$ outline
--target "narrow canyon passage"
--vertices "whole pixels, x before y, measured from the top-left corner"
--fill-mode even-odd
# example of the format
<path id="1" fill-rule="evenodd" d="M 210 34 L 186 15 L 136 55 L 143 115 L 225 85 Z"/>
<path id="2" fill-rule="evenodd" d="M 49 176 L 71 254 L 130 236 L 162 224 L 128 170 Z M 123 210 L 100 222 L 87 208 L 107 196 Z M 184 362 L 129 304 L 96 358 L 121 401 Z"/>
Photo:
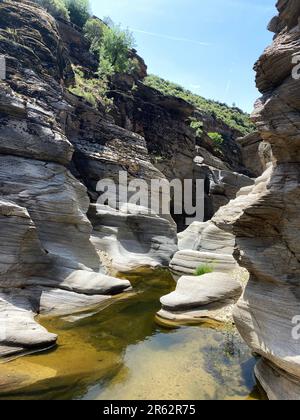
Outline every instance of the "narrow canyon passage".
<path id="1" fill-rule="evenodd" d="M 254 359 L 233 328 L 224 328 L 218 331 L 206 325 L 168 329 L 155 324 L 155 315 L 160 307 L 159 297 L 175 289 L 175 282 L 166 271 L 162 273 L 151 278 L 138 277 L 132 280 L 134 291 L 131 296 L 122 296 L 105 309 L 97 313 L 88 312 L 62 318 L 40 319 L 41 323 L 50 331 L 59 334 L 58 348 L 46 353 L 29 355 L 1 366 L 0 398 L 19 399 L 182 399 L 260 399 L 253 376 Z"/>
<path id="2" fill-rule="evenodd" d="M 117 4 L 117 0 L 0 0 L 0 399 L 133 400 L 300 400 L 300 241 L 300 0 L 265 0 L 263 8 L 258 0 L 233 2 L 228 8 L 225 0 L 190 0 L 195 5 L 151 5 L 141 20 L 131 0 L 120 13 L 120 26 L 113 16 L 105 17 L 103 3 Z M 217 8 L 221 20 L 216 31 L 213 1 L 224 4 Z"/>

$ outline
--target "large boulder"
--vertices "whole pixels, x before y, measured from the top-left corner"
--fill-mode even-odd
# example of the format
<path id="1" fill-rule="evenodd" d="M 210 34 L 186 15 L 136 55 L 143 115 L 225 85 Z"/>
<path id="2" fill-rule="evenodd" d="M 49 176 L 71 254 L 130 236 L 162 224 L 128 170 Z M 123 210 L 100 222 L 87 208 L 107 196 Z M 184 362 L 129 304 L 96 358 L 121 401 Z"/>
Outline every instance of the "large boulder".
<path id="1" fill-rule="evenodd" d="M 175 291 L 161 298 L 162 309 L 157 315 L 159 320 L 166 323 L 171 322 L 179 323 L 200 322 L 206 319 L 210 319 L 215 321 L 226 322 L 233 321 L 231 317 L 233 306 L 242 293 L 242 285 L 230 275 L 216 272 L 207 274 L 200 276 L 182 276 L 179 280 Z"/>
<path id="2" fill-rule="evenodd" d="M 237 269 L 236 261 L 233 257 L 234 243 L 234 236 L 230 233 L 225 232 L 221 229 L 211 222 L 195 222 L 183 232 L 178 234 L 179 250 L 174 256 L 170 264 L 170 268 L 175 278 L 185 275 L 193 275 L 198 267 L 204 264 L 211 265 L 214 270 L 220 272 L 230 272 Z"/>
<path id="3" fill-rule="evenodd" d="M 161 298 L 161 302 L 164 309 L 174 311 L 178 311 L 200 307 L 225 300 L 239 297 L 241 295 L 242 291 L 240 284 L 228 275 L 221 273 L 209 273 L 202 276 L 184 276 L 178 281 L 176 291 L 168 295 Z"/>
<path id="4" fill-rule="evenodd" d="M 168 268 L 170 261 L 177 249 L 176 227 L 175 223 L 156 214 L 151 214 L 148 210 L 139 206 L 131 207 L 131 211 L 123 210 L 115 210 L 106 206 L 101 206 L 91 219 L 93 223 L 94 229 L 92 236 L 92 242 L 105 262 L 107 267 L 111 273 L 136 273 L 154 270 L 161 267 Z"/>
<path id="5" fill-rule="evenodd" d="M 179 250 L 174 256 L 170 264 L 170 268 L 175 280 L 178 280 L 175 292 L 161 298 L 162 308 L 157 315 L 158 321 L 164 324 L 176 324 L 199 323 L 206 319 L 222 322 L 234 322 L 232 317 L 234 306 L 241 294 L 245 283 L 248 278 L 247 272 L 239 268 L 233 256 L 235 239 L 233 235 L 217 227 L 212 221 L 203 223 L 195 222 L 183 232 L 178 234 Z M 212 272 L 200 276 L 196 276 L 199 267 Z"/>

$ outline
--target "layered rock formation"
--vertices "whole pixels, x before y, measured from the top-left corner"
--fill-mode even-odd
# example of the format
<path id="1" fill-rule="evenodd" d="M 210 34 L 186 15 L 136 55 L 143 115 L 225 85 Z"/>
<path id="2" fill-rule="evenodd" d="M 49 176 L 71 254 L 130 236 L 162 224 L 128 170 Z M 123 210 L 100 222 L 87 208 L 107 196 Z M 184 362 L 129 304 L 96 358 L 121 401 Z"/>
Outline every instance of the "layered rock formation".
<path id="1" fill-rule="evenodd" d="M 300 81 L 295 76 L 294 57 L 300 55 L 300 6 L 298 0 L 283 0 L 276 3 L 280 14 L 270 23 L 270 29 L 275 32 L 274 42 L 263 54 L 256 65 L 257 77 L 257 85 L 263 95 L 257 102 L 253 116 L 262 139 L 271 145 L 274 163 L 256 183 L 249 195 L 239 197 L 220 211 L 213 221 L 220 227 L 226 229 L 235 235 L 239 261 L 250 273 L 250 280 L 243 296 L 237 306 L 235 313 L 236 324 L 242 336 L 253 350 L 262 357 L 256 368 L 256 376 L 265 389 L 270 399 L 300 399 L 300 342 L 292 332 L 294 327 L 293 320 L 299 313 L 300 304 L 299 297 L 300 254 L 299 239 L 300 213 L 300 195 L 299 191 L 300 167 L 299 153 L 300 139 Z"/>
<path id="2" fill-rule="evenodd" d="M 242 294 L 242 285 L 235 279 L 231 275 L 220 272 L 216 272 L 197 276 L 182 276 L 179 280 L 175 291 L 161 298 L 162 309 L 158 312 L 157 316 L 161 323 L 189 324 L 190 323 L 200 323 L 206 320 L 210 320 L 222 322 L 232 322 L 232 313 L 234 305 Z"/>
<path id="3" fill-rule="evenodd" d="M 147 267 L 152 269 L 158 266 L 167 267 L 172 256 L 177 249 L 176 225 L 170 216 L 165 218 L 157 214 L 150 214 L 147 208 L 139 206 L 129 208 L 125 201 L 119 202 L 117 208 L 112 208 L 107 205 L 101 206 L 96 205 L 99 194 L 97 190 L 97 185 L 100 180 L 107 179 L 114 181 L 116 185 L 120 185 L 120 172 L 127 172 L 128 182 L 138 179 L 145 180 L 150 188 L 151 179 L 165 179 L 164 175 L 152 164 L 145 139 L 140 135 L 119 127 L 104 115 L 77 98 L 69 96 L 69 101 L 74 107 L 74 112 L 69 117 L 67 128 L 68 137 L 71 138 L 76 149 L 73 160 L 73 171 L 76 175 L 87 187 L 92 203 L 90 207 L 89 216 L 94 228 L 92 238 L 94 244 L 101 257 L 112 273 L 134 272 Z M 129 193 L 129 199 L 133 193 Z"/>
<path id="4" fill-rule="evenodd" d="M 1 237 L 0 282 L 1 292 L 0 355 L 7 355 L 26 351 L 31 348 L 47 347 L 55 343 L 56 337 L 46 331 L 33 320 L 36 313 L 67 313 L 103 303 L 110 295 L 129 289 L 131 283 L 106 276 L 97 253 L 90 240 L 92 227 L 86 215 L 89 205 L 86 188 L 73 176 L 67 168 L 71 161 L 74 149 L 65 132 L 67 115 L 71 107 L 64 98 L 63 79 L 67 84 L 72 75 L 71 66 L 60 39 L 54 19 L 42 10 L 28 3 L 0 3 L 0 51 L 7 58 L 7 80 L 1 81 L 0 120 L 0 190 L 1 198 L 0 205 Z"/>
<path id="5" fill-rule="evenodd" d="M 251 171 L 254 177 L 259 177 L 266 170 L 268 166 L 272 161 L 272 152 L 271 147 L 269 143 L 263 141 L 259 133 L 258 132 L 254 132 L 242 138 L 238 138 L 237 141 L 240 145 L 242 150 L 243 160 L 245 164 L 249 171 Z"/>
<path id="6" fill-rule="evenodd" d="M 174 256 L 170 264 L 170 268 L 175 277 L 183 275 L 193 275 L 198 267 L 202 264 L 209 264 L 213 266 L 216 271 L 227 272 L 233 271 L 238 267 L 233 257 L 234 240 L 234 236 L 218 228 L 211 221 L 204 223 L 195 222 L 186 230 L 178 235 L 179 245 L 179 250 Z"/>
<path id="7" fill-rule="evenodd" d="M 84 63 L 90 72 L 97 70 L 97 60 L 89 51 L 89 46 L 79 29 L 63 21 L 57 21 L 36 4 L 23 2 L 1 2 L 0 7 L 0 53 L 6 55 L 7 79 L 1 82 L 0 103 L 0 146 L 1 242 L 2 246 L 0 278 L 1 304 L 0 355 L 8 355 L 25 351 L 31 348 L 47 347 L 55 343 L 56 337 L 48 333 L 34 321 L 35 314 L 66 314 L 101 304 L 114 295 L 130 288 L 130 282 L 107 276 L 108 272 L 132 272 L 138 270 L 166 266 L 177 249 L 176 223 L 170 218 L 148 213 L 146 208 L 138 207 L 129 211 L 124 205 L 117 209 L 112 209 L 107 206 L 95 212 L 95 204 L 99 195 L 96 183 L 105 177 L 118 181 L 119 171 L 127 171 L 129 179 L 165 179 L 164 175 L 152 164 L 145 139 L 140 135 L 117 125 L 100 103 L 94 108 L 85 100 L 70 93 L 67 88 L 76 82 L 72 64 Z M 141 70 L 135 77 L 143 77 L 143 64 L 140 60 Z M 17 330 L 22 325 L 22 333 Z"/>
<path id="8" fill-rule="evenodd" d="M 235 140 L 242 134 L 236 130 L 231 129 L 224 123 L 197 110 L 190 104 L 179 98 L 166 95 L 131 77 L 115 76 L 110 96 L 114 99 L 114 107 L 112 113 L 116 122 L 121 126 L 144 137 L 152 164 L 170 181 L 174 179 L 203 179 L 205 186 L 205 220 L 210 220 L 220 207 L 227 204 L 231 199 L 235 198 L 238 191 L 245 186 L 253 185 L 255 174 L 244 165 L 242 149 Z M 221 150 L 216 149 L 206 132 L 217 131 L 223 135 L 225 140 Z M 189 124 L 190 118 L 195 118 L 203 122 L 204 133 L 201 139 L 196 134 Z M 180 216 L 172 214 L 180 231 L 186 230 L 185 215 Z"/>
<path id="9" fill-rule="evenodd" d="M 71 93 L 69 89 L 75 82 L 74 64 L 81 66 L 87 78 L 96 76 L 97 58 L 89 52 L 89 45 L 78 28 L 61 20 L 56 20 L 37 5 L 29 1 L 0 2 L 0 53 L 6 57 L 7 79 L 0 82 L 0 249 L 0 355 L 8 355 L 53 345 L 57 338 L 35 323 L 35 314 L 64 314 L 100 304 L 115 294 L 128 289 L 131 283 L 109 276 L 118 273 L 134 273 L 167 266 L 177 250 L 177 225 L 181 231 L 184 227 L 185 214 L 175 223 L 171 216 L 149 212 L 146 206 L 128 206 L 127 202 L 119 202 L 117 208 L 96 205 L 100 192 L 97 187 L 98 180 L 105 178 L 118 182 L 120 170 L 128 173 L 128 180 L 143 179 L 149 184 L 154 179 L 161 180 L 177 178 L 205 179 L 208 220 L 219 207 L 234 197 L 241 186 L 253 185 L 253 181 L 243 164 L 240 151 L 234 140 L 237 133 L 229 132 L 228 159 L 215 152 L 208 143 L 199 143 L 187 119 L 196 111 L 185 101 L 163 95 L 141 82 L 146 73 L 146 66 L 133 50 L 131 53 L 140 65 L 133 75 L 117 76 L 112 80 L 110 96 L 115 100 L 110 114 L 99 101 L 94 107 L 84 98 Z M 213 120 L 204 122 L 213 131 Z M 18 332 L 18 325 L 22 325 L 22 331 Z M 225 124 L 222 130 L 229 131 Z"/>
<path id="10" fill-rule="evenodd" d="M 173 323 L 183 325 L 191 323 L 200 323 L 208 319 L 220 322 L 233 322 L 232 316 L 235 303 L 240 297 L 248 277 L 247 273 L 237 265 L 233 255 L 235 240 L 234 236 L 230 233 L 225 232 L 218 228 L 213 222 L 209 221 L 205 223 L 194 222 L 188 229 L 178 235 L 178 242 L 179 250 L 174 256 L 170 264 L 170 269 L 175 279 L 178 280 L 175 292 L 161 298 L 162 309 L 157 314 L 159 322 L 166 323 Z M 199 276 L 195 275 L 200 266 L 213 272 Z"/>

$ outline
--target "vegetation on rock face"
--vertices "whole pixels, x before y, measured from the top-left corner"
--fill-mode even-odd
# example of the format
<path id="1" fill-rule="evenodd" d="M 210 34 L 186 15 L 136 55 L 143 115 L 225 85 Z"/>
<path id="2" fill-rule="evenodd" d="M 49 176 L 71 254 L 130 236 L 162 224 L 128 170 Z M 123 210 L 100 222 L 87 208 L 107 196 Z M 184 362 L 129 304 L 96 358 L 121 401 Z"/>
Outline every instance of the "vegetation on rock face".
<path id="1" fill-rule="evenodd" d="M 75 86 L 68 88 L 70 92 L 85 99 L 89 103 L 96 108 L 100 102 L 105 108 L 108 112 L 113 103 L 112 99 L 107 98 L 108 82 L 107 78 L 87 78 L 81 68 L 77 66 L 72 66 L 75 74 Z"/>
<path id="2" fill-rule="evenodd" d="M 90 49 L 99 59 L 98 74 L 93 78 L 85 78 L 85 74 L 79 69 L 75 69 L 76 84 L 70 91 L 87 99 L 92 105 L 96 105 L 98 98 L 102 98 L 102 103 L 106 106 L 110 106 L 111 102 L 106 95 L 110 76 L 118 73 L 129 74 L 133 72 L 137 64 L 130 53 L 135 46 L 135 42 L 132 33 L 115 24 L 109 19 L 102 21 L 96 17 L 91 17 L 89 0 L 33 0 L 43 7 L 56 18 L 62 18 L 71 22 L 82 28 L 86 38 L 90 43 Z M 197 109 L 206 115 L 211 116 L 226 124 L 230 128 L 236 130 L 245 135 L 253 131 L 254 127 L 250 120 L 249 115 L 239 109 L 212 100 L 208 100 L 185 89 L 179 85 L 165 80 L 151 74 L 144 80 L 145 84 L 156 89 L 166 95 L 174 96 L 183 99 L 193 105 Z M 203 123 L 197 118 L 190 118 L 190 126 L 200 138 L 203 134 Z M 220 148 L 224 140 L 220 133 L 208 133 L 216 148 Z M 95 93 L 98 88 L 99 92 Z"/>
<path id="3" fill-rule="evenodd" d="M 213 142 L 215 147 L 218 148 L 223 144 L 224 140 L 223 136 L 220 134 L 216 132 L 209 132 L 208 135 Z"/>
<path id="4" fill-rule="evenodd" d="M 90 17 L 91 13 L 90 12 L 90 4 L 89 0 L 64 0 L 64 1 L 69 12 L 71 22 L 75 24 L 80 27 L 83 27 L 87 21 Z"/>
<path id="5" fill-rule="evenodd" d="M 129 56 L 129 52 L 134 46 L 134 39 L 132 33 L 127 30 L 123 30 L 120 26 L 114 25 L 111 21 L 110 26 L 94 18 L 89 20 L 88 20 L 84 28 L 85 35 L 91 44 L 91 51 L 99 56 L 99 74 L 101 75 L 110 76 L 116 73 L 130 73 L 134 68 L 134 61 Z"/>
<path id="6" fill-rule="evenodd" d="M 86 38 L 90 43 L 91 47 L 90 48 L 91 52 L 96 53 L 99 47 L 99 43 L 100 43 L 103 36 L 103 29 L 105 25 L 104 24 L 100 19 L 96 18 L 90 18 L 86 23 L 83 29 L 84 30 L 84 34 Z"/>
<path id="7" fill-rule="evenodd" d="M 68 8 L 67 8 L 65 0 L 34 0 L 34 2 L 40 5 L 46 9 L 50 14 L 56 18 L 62 18 L 68 21 L 70 20 L 70 17 Z"/>
<path id="8" fill-rule="evenodd" d="M 219 102 L 211 100 L 208 100 L 185 89 L 179 85 L 165 80 L 155 75 L 150 75 L 143 81 L 147 85 L 158 90 L 164 94 L 178 97 L 194 105 L 198 110 L 214 117 L 228 125 L 232 129 L 238 130 L 241 134 L 245 135 L 251 133 L 255 129 L 253 124 L 250 119 L 248 114 L 237 108 L 233 108 Z"/>
<path id="9" fill-rule="evenodd" d="M 190 120 L 190 127 L 194 130 L 197 137 L 201 137 L 203 134 L 203 123 L 195 118 L 193 116 Z"/>
<path id="10" fill-rule="evenodd" d="M 92 105 L 96 107 L 100 101 L 106 108 L 110 108 L 113 101 L 106 96 L 109 83 L 109 77 L 116 73 L 131 73 L 134 69 L 136 65 L 134 59 L 130 58 L 130 51 L 134 46 L 134 39 L 132 33 L 127 30 L 122 30 L 120 26 L 114 25 L 111 19 L 106 23 L 97 18 L 91 17 L 89 0 L 34 0 L 56 18 L 61 18 L 70 21 L 83 29 L 84 35 L 90 43 L 90 48 L 91 52 L 98 56 L 99 62 L 98 74 L 93 78 L 87 77 L 82 68 L 74 66 L 75 80 L 75 85 L 69 89 L 71 93 L 75 94 L 84 98 Z"/>
<path id="11" fill-rule="evenodd" d="M 195 271 L 195 276 L 201 276 L 207 274 L 212 273 L 214 272 L 214 268 L 210 265 L 206 264 L 201 264 Z"/>
<path id="12" fill-rule="evenodd" d="M 127 30 L 123 30 L 120 26 L 116 25 L 108 18 L 106 22 L 103 22 L 99 19 L 91 17 L 90 4 L 90 0 L 33 0 L 43 7 L 56 18 L 61 18 L 70 21 L 83 29 L 86 37 L 89 41 L 91 45 L 91 51 L 99 57 L 99 74 L 106 76 L 110 76 L 116 73 L 129 73 L 133 71 L 135 67 L 134 59 L 130 58 L 130 50 L 134 49 L 135 42 L 132 33 Z"/>
<path id="13" fill-rule="evenodd" d="M 109 65 L 114 73 L 127 73 L 132 71 L 134 66 L 133 61 L 129 59 L 129 50 L 134 47 L 134 40 L 132 34 L 127 30 L 123 30 L 119 27 L 115 26 L 111 28 L 105 26 L 103 35 L 102 44 L 99 51 L 100 59 L 100 71 L 105 70 L 105 65 Z"/>
<path id="14" fill-rule="evenodd" d="M 90 18 L 90 5 L 89 0 L 34 0 L 36 4 L 40 4 L 43 7 L 51 14 L 56 18 L 62 18 L 75 24 L 80 27 L 83 27 L 88 19 Z"/>

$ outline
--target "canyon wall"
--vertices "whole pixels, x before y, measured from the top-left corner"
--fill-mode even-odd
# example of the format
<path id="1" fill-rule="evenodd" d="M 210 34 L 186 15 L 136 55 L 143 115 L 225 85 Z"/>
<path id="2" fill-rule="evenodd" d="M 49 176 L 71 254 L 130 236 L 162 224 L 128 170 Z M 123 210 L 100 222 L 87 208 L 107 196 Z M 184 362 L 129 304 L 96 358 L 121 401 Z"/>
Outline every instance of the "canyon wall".
<path id="1" fill-rule="evenodd" d="M 65 98 L 65 86 L 74 79 L 71 64 L 58 32 L 55 20 L 41 9 L 26 3 L 0 3 L 0 53 L 6 55 L 7 79 L 0 82 L 0 239 L 1 246 L 0 267 L 0 355 L 11 355 L 28 351 L 33 348 L 43 348 L 55 345 L 56 337 L 37 324 L 34 319 L 36 314 L 62 314 L 101 304 L 115 294 L 130 288 L 130 282 L 107 276 L 98 254 L 90 239 L 92 226 L 86 215 L 89 208 L 89 200 L 86 187 L 75 178 L 70 171 L 74 147 L 68 139 L 66 131 L 67 120 L 73 109 Z"/>
<path id="2" fill-rule="evenodd" d="M 299 239 L 300 213 L 300 81 L 295 75 L 294 57 L 300 56 L 300 4 L 298 0 L 280 0 L 277 4 L 279 15 L 271 21 L 269 27 L 275 34 L 273 44 L 268 47 L 255 65 L 257 76 L 257 86 L 263 95 L 256 103 L 253 117 L 260 135 L 264 141 L 272 147 L 273 163 L 245 196 L 242 191 L 237 199 L 233 201 L 215 216 L 214 223 L 236 236 L 236 259 L 250 272 L 250 280 L 243 296 L 235 309 L 235 322 L 242 336 L 254 352 L 262 357 L 256 367 L 256 376 L 271 399 L 300 399 L 300 342 L 293 332 L 295 318 L 300 312 L 300 290 L 299 286 L 300 268 L 300 244 Z"/>
<path id="3" fill-rule="evenodd" d="M 124 275 L 168 266 L 177 249 L 177 228 L 184 229 L 184 218 L 174 221 L 171 215 L 150 214 L 147 208 L 121 203 L 115 210 L 106 205 L 95 208 L 98 197 L 97 184 L 100 179 L 107 178 L 117 181 L 121 170 L 127 172 L 129 180 L 144 179 L 149 185 L 152 180 L 203 178 L 206 188 L 207 220 L 220 208 L 235 196 L 240 187 L 252 185 L 253 181 L 243 163 L 241 150 L 234 140 L 241 134 L 207 116 L 204 122 L 207 130 L 221 129 L 229 137 L 223 146 L 227 153 L 216 152 L 209 143 L 209 139 L 200 142 L 190 126 L 189 119 L 197 110 L 184 100 L 163 94 L 142 83 L 147 73 L 145 64 L 135 51 L 131 52 L 139 64 L 137 70 L 131 75 L 116 75 L 109 88 L 114 104 L 108 112 L 101 100 L 92 105 L 84 95 L 77 95 L 70 88 L 75 85 L 76 73 L 73 66 L 80 66 L 87 80 L 96 78 L 97 58 L 89 52 L 90 47 L 81 30 L 68 22 L 51 17 L 44 9 L 29 1 L 1 1 L 0 6 L 0 54 L 5 56 L 7 68 L 6 79 L 0 81 L 0 348 L 0 356 L 26 352 L 33 348 L 44 348 L 55 344 L 57 339 L 34 321 L 37 314 L 62 314 L 79 311 L 90 306 L 100 306 L 114 295 L 130 289 L 130 282 L 111 276 Z"/>

